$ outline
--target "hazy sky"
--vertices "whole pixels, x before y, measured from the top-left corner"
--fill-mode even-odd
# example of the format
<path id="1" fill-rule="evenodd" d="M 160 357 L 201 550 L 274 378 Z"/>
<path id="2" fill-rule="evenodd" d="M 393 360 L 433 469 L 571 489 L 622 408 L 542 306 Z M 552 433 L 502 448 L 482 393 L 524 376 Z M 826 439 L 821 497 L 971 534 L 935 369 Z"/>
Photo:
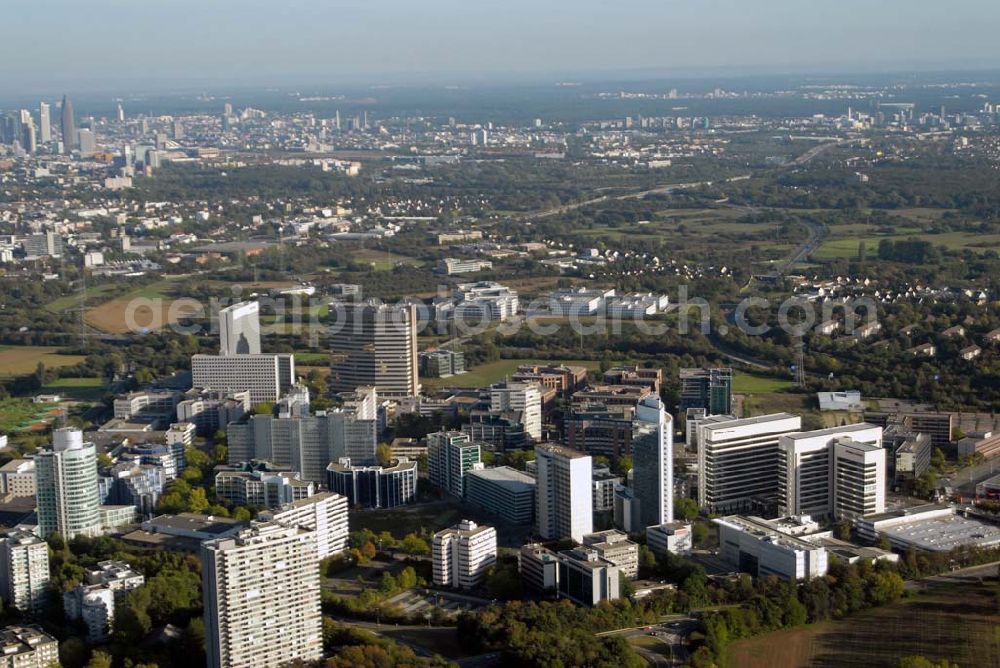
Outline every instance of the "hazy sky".
<path id="1" fill-rule="evenodd" d="M 816 68 L 848 70 L 963 67 L 1000 68 L 1000 2 L 994 0 L 567 0 L 29 0 L 6 3 L 0 51 L 0 89 L 31 91 L 70 85 L 96 87 L 143 82 L 150 84 L 241 84 L 324 83 L 454 78 L 601 73 L 640 69 L 674 74 L 693 68 L 723 68 L 727 70 L 801 71 Z"/>

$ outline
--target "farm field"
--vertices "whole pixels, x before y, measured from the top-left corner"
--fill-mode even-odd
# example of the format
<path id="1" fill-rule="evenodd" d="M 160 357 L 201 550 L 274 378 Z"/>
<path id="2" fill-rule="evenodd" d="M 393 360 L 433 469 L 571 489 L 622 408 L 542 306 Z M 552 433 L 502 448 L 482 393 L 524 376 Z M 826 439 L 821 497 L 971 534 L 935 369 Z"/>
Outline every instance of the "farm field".
<path id="1" fill-rule="evenodd" d="M 919 655 L 935 661 L 946 659 L 963 667 L 1000 666 L 1000 636 L 997 632 L 997 587 L 975 583 L 949 584 L 935 586 L 913 597 L 888 606 L 863 612 L 846 619 L 787 630 L 733 643 L 729 649 L 729 667 L 734 668 L 897 668 L 901 656 Z"/>
<path id="2" fill-rule="evenodd" d="M 88 310 L 84 320 L 93 327 L 104 332 L 118 334 L 143 329 L 156 330 L 185 317 L 191 317 L 203 314 L 205 307 L 197 301 L 189 299 L 174 299 L 172 291 L 172 279 L 167 278 L 113 299 Z M 152 300 L 154 305 L 144 303 L 139 305 L 129 306 L 137 299 Z"/>
<path id="3" fill-rule="evenodd" d="M 76 365 L 83 361 L 85 357 L 81 355 L 67 355 L 59 354 L 59 348 L 43 346 L 0 346 L 0 377 L 12 377 L 30 374 L 35 372 L 40 361 L 48 368 L 57 368 Z"/>
<path id="4" fill-rule="evenodd" d="M 462 388 L 483 387 L 500 381 L 514 373 L 519 366 L 537 364 L 559 364 L 584 366 L 591 370 L 597 370 L 600 366 L 600 362 L 593 360 L 550 360 L 528 359 L 506 359 L 474 367 L 463 374 L 446 378 L 422 378 L 421 382 L 429 389 L 443 388 L 447 387 Z"/>

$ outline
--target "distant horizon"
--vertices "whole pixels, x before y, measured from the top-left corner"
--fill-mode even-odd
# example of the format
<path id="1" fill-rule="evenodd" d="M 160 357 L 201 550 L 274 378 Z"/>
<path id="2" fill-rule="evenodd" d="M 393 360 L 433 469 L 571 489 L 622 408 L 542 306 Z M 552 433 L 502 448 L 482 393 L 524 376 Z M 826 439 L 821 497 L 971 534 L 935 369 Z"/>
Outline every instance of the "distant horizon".
<path id="1" fill-rule="evenodd" d="M 504 74 L 430 73 L 419 77 L 405 74 L 339 77 L 329 80 L 306 76 L 299 78 L 289 74 L 280 81 L 251 81 L 239 82 L 191 78 L 157 82 L 131 81 L 84 86 L 78 81 L 64 85 L 32 86 L 0 92 L 0 108 L 9 102 L 30 100 L 57 101 L 64 95 L 86 99 L 109 96 L 112 100 L 126 95 L 155 96 L 198 95 L 220 96 L 272 92 L 332 93 L 336 91 L 429 90 L 444 88 L 468 91 L 524 87 L 541 88 L 573 84 L 587 87 L 625 85 L 647 86 L 691 83 L 702 84 L 748 82 L 786 79 L 796 83 L 813 78 L 829 83 L 854 83 L 861 80 L 883 84 L 898 78 L 957 83 L 1000 84 L 1000 63 L 980 66 L 958 63 L 937 67 L 886 63 L 882 66 L 863 70 L 844 65 L 819 66 L 785 70 L 763 66 L 743 68 L 708 67 L 688 69 L 678 72 L 657 68 L 631 68 L 565 72 L 509 73 Z"/>
<path id="2" fill-rule="evenodd" d="M 617 73 L 642 72 L 677 78 L 708 73 L 781 75 L 844 72 L 870 75 L 890 71 L 987 70 L 1000 67 L 1000 45 L 994 33 L 1000 22 L 1000 4 L 984 0 L 956 0 L 944 10 L 933 0 L 841 0 L 827 5 L 797 0 L 659 0 L 621 5 L 611 0 L 503 0 L 460 1 L 354 0 L 178 0 L 138 3 L 125 0 L 39 0 L 10 7 L 5 14 L 11 28 L 0 45 L 0 88 L 5 95 L 133 89 L 156 91 L 168 88 L 434 83 L 531 82 L 567 77 L 619 77 Z"/>

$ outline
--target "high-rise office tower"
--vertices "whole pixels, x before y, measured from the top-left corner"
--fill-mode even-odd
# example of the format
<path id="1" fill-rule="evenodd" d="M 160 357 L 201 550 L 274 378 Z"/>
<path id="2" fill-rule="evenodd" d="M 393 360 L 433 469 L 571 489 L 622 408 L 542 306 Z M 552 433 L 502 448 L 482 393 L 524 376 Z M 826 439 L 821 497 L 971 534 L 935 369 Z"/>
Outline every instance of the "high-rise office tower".
<path id="1" fill-rule="evenodd" d="M 877 443 L 861 443 L 849 438 L 841 438 L 833 444 L 833 518 L 851 520 L 885 512 L 886 474 L 886 459 L 887 451 Z"/>
<path id="2" fill-rule="evenodd" d="M 319 568 L 316 542 L 308 530 L 271 523 L 256 523 L 232 537 L 204 542 L 201 549 L 206 644 L 209 668 L 264 667 L 319 661 L 323 655 Z"/>
<path id="3" fill-rule="evenodd" d="M 733 378 L 732 368 L 711 368 L 709 369 L 680 369 L 681 389 L 680 410 L 685 411 L 690 408 L 702 408 L 706 410 L 708 415 L 726 415 L 732 413 L 733 400 L 732 396 Z"/>
<path id="4" fill-rule="evenodd" d="M 39 138 L 42 144 L 46 144 L 51 141 L 51 128 L 50 105 L 42 101 L 39 105 L 39 111 L 40 115 L 39 120 Z"/>
<path id="5" fill-rule="evenodd" d="M 261 354 L 259 316 L 259 303 L 254 301 L 248 301 L 235 304 L 220 310 L 218 316 L 220 339 L 220 355 L 225 356 L 240 354 Z"/>
<path id="6" fill-rule="evenodd" d="M 74 112 L 72 103 L 68 96 L 64 95 L 62 102 L 61 115 L 61 125 L 62 139 L 65 152 L 68 153 L 79 146 L 74 117 Z"/>
<path id="7" fill-rule="evenodd" d="M 529 436 L 536 441 L 540 441 L 542 436 L 542 423 L 541 390 L 538 384 L 530 382 L 516 382 L 507 381 L 493 385 L 490 389 L 490 410 L 503 412 L 512 411 L 521 412 L 521 422 Z"/>
<path id="8" fill-rule="evenodd" d="M 121 123 L 125 121 L 125 114 L 123 106 L 121 102 L 117 102 L 116 117 L 118 122 Z"/>
<path id="9" fill-rule="evenodd" d="M 432 547 L 433 580 L 435 585 L 469 589 L 477 587 L 483 580 L 488 569 L 496 562 L 497 552 L 497 543 L 496 530 L 492 527 L 480 526 L 469 520 L 463 520 L 453 527 L 440 531 L 433 536 Z"/>
<path id="10" fill-rule="evenodd" d="M 413 305 L 392 306 L 369 303 L 356 305 L 348 304 L 331 306 L 335 321 L 330 331 L 331 360 L 330 389 L 335 392 L 352 391 L 359 386 L 374 386 L 380 395 L 395 396 L 413 396 L 419 393 L 416 310 Z"/>
<path id="11" fill-rule="evenodd" d="M 97 536 L 102 534 L 96 449 L 93 443 L 84 443 L 81 430 L 70 428 L 54 430 L 52 448 L 39 451 L 35 458 L 38 525 L 38 532 L 44 539 L 56 531 L 68 540 L 78 535 Z"/>
<path id="12" fill-rule="evenodd" d="M 89 156 L 94 154 L 97 150 L 96 137 L 92 129 L 84 128 L 77 131 L 78 146 L 81 156 Z"/>
<path id="13" fill-rule="evenodd" d="M 775 513 L 780 504 L 778 469 L 779 458 L 778 445 L 781 436 L 801 430 L 801 417 L 782 413 L 744 419 L 734 419 L 728 416 L 707 417 L 698 424 L 698 504 L 714 513 L 763 512 L 772 505 Z"/>
<path id="14" fill-rule="evenodd" d="M 29 614 L 39 614 L 43 612 L 48 592 L 49 578 L 49 559 L 47 543 L 28 530 L 15 529 L 0 538 L 0 594 L 7 605 Z"/>
<path id="15" fill-rule="evenodd" d="M 570 538 L 581 543 L 583 536 L 593 532 L 592 460 L 590 456 L 561 446 L 542 445 L 535 448 L 537 469 L 536 484 L 536 517 L 538 533 L 543 539 L 552 540 Z"/>
<path id="16" fill-rule="evenodd" d="M 26 122 L 22 122 L 21 127 L 21 144 L 25 151 L 30 154 L 34 154 L 37 150 L 36 130 L 32 119 L 29 113 Z"/>
<path id="17" fill-rule="evenodd" d="M 816 519 L 832 518 L 835 514 L 837 469 L 834 452 L 837 442 L 846 439 L 859 443 L 868 443 L 881 447 L 882 427 L 862 423 L 813 431 L 789 434 L 781 437 L 779 443 L 779 487 L 781 502 L 780 513 L 786 515 L 808 515 Z"/>
<path id="18" fill-rule="evenodd" d="M 427 435 L 428 478 L 431 483 L 449 494 L 460 498 L 464 497 L 464 485 L 465 475 L 481 460 L 480 444 L 473 443 L 468 435 L 458 431 L 441 431 Z"/>
<path id="19" fill-rule="evenodd" d="M 643 399 L 636 408 L 632 446 L 633 468 L 633 491 L 638 501 L 640 526 L 645 527 L 673 522 L 673 469 L 672 418 L 666 411 L 659 397 L 651 395 Z"/>

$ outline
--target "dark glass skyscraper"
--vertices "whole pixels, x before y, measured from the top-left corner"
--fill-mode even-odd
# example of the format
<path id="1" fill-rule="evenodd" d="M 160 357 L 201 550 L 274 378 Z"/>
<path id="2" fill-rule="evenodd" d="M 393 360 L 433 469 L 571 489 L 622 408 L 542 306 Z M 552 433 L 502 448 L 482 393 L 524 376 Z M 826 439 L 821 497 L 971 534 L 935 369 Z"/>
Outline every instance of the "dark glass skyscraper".
<path id="1" fill-rule="evenodd" d="M 78 146 L 72 102 L 65 94 L 62 101 L 61 120 L 61 128 L 64 148 L 67 153 Z"/>

